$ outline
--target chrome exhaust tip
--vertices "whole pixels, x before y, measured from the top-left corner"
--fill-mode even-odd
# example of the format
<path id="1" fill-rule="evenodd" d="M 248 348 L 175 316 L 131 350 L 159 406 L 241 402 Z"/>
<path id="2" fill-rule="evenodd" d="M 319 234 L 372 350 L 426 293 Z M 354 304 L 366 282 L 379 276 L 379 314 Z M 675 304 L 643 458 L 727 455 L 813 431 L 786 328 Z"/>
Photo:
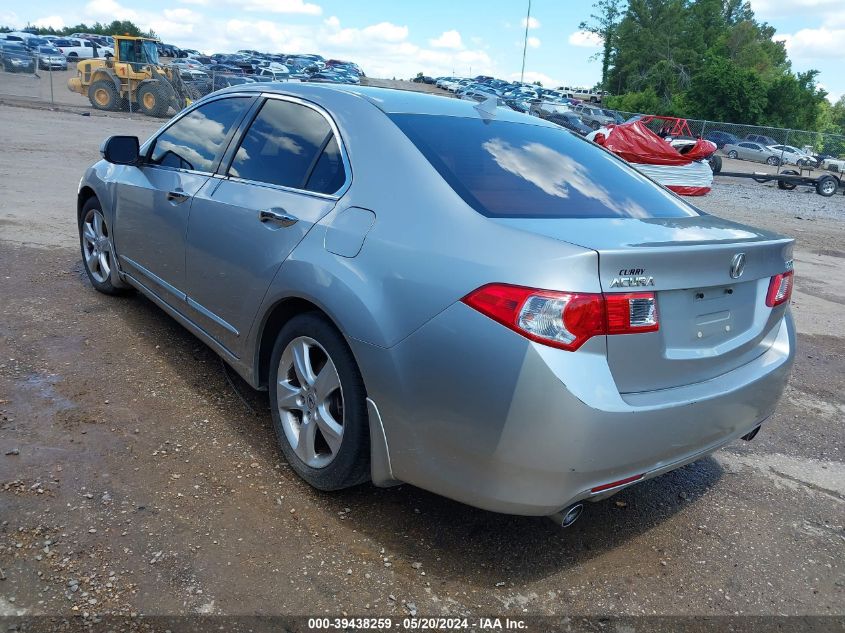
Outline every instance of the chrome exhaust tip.
<path id="1" fill-rule="evenodd" d="M 565 528 L 569 527 L 577 521 L 583 513 L 584 507 L 583 503 L 578 502 L 560 511 L 547 517 L 560 527 Z"/>

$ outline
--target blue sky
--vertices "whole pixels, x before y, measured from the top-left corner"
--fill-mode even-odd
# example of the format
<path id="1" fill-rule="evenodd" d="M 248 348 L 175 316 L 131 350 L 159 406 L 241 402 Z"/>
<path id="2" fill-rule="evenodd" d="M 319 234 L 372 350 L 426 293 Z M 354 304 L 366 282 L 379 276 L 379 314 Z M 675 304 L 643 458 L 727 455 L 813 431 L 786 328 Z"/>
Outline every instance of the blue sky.
<path id="1" fill-rule="evenodd" d="M 153 28 L 163 40 L 205 52 L 225 52 L 245 48 L 283 52 L 310 52 L 357 61 L 370 76 L 409 78 L 419 71 L 432 75 L 455 74 L 488 74 L 511 79 L 519 79 L 527 2 L 519 0 L 456 1 L 436 0 L 247 0 L 86 0 L 77 3 L 64 0 L 37 0 L 29 4 L 0 0 L 0 23 L 21 27 L 28 21 L 40 25 L 60 26 L 99 20 L 130 19 L 146 28 Z M 600 49 L 598 40 L 577 30 L 579 22 L 591 14 L 591 0 L 533 0 L 525 77 L 549 85 L 592 86 L 600 77 L 600 63 L 590 58 Z M 845 14 L 840 0 L 751 0 L 758 17 L 772 23 L 786 44 L 796 70 L 821 69 L 819 80 L 835 99 L 845 92 L 845 72 L 840 71 L 845 58 Z"/>

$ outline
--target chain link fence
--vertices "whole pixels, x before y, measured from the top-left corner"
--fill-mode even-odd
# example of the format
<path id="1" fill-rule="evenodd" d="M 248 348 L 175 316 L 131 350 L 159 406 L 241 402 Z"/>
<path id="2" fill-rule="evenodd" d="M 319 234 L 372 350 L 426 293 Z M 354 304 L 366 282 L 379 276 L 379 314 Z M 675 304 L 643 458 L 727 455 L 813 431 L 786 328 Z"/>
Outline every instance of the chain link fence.
<path id="1" fill-rule="evenodd" d="M 688 119 L 681 135 L 704 138 L 717 144 L 719 154 L 723 159 L 723 171 L 731 172 L 752 173 L 760 171 L 778 173 L 785 170 L 798 171 L 824 171 L 839 174 L 845 171 L 845 136 L 834 134 L 765 126 L 746 125 L 705 120 Z M 657 118 L 647 124 L 655 133 L 666 135 L 674 126 L 665 120 Z M 625 119 L 640 115 L 628 112 L 618 112 Z"/>
<path id="2" fill-rule="evenodd" d="M 813 175 L 845 173 L 845 136 L 800 130 L 719 122 L 706 120 L 687 119 L 680 135 L 703 138 L 715 142 L 722 160 L 722 171 L 741 173 L 779 173 L 786 170 Z M 155 110 L 144 105 L 138 86 L 133 87 L 128 96 L 123 91 L 117 103 L 96 104 L 90 80 L 77 70 L 77 64 L 72 60 L 36 52 L 10 53 L 0 48 L 0 97 L 37 101 L 56 105 L 151 114 Z M 238 72 L 231 67 L 220 70 L 184 59 L 163 58 L 159 66 L 148 69 L 149 76 L 166 79 L 176 96 L 171 106 L 156 116 L 168 116 L 188 104 L 212 92 L 234 85 L 285 79 L 283 75 L 263 70 L 259 74 Z M 590 116 L 570 109 L 565 117 L 558 117 L 562 125 L 583 134 L 598 126 Z M 660 118 L 649 121 L 648 126 L 656 133 L 666 135 L 668 122 Z M 549 118 L 538 111 L 541 105 L 550 105 L 550 111 L 567 107 L 560 104 L 535 104 L 525 110 Z M 82 79 L 82 89 L 69 90 L 69 80 Z M 630 112 L 618 112 L 618 121 L 641 115 Z M 595 104 L 585 104 L 592 109 L 602 107 Z"/>
<path id="3" fill-rule="evenodd" d="M 54 93 L 57 83 L 53 81 L 52 72 L 65 73 L 69 63 L 63 58 L 52 63 L 50 58 L 29 51 L 21 52 L 0 48 L 0 96 L 56 102 Z"/>
<path id="4" fill-rule="evenodd" d="M 14 100 L 36 101 L 61 106 L 91 107 L 104 110 L 121 110 L 133 113 L 147 113 L 139 99 L 141 95 L 138 89 L 139 80 L 133 82 L 128 98 L 122 98 L 114 105 L 109 102 L 97 104 L 92 87 L 92 77 L 85 77 L 83 73 L 78 71 L 76 61 L 60 57 L 31 52 L 10 54 L 0 49 L 0 98 L 8 97 Z M 177 103 L 168 110 L 168 114 L 214 91 L 240 84 L 286 80 L 282 74 L 272 72 L 248 74 L 227 69 L 222 71 L 193 64 L 183 59 L 173 60 L 165 58 L 155 67 L 145 64 L 132 65 L 137 76 L 143 74 L 151 78 L 166 81 L 177 95 Z M 69 88 L 69 80 L 81 79 L 81 89 L 73 90 Z M 122 88 L 120 96 L 126 96 Z"/>

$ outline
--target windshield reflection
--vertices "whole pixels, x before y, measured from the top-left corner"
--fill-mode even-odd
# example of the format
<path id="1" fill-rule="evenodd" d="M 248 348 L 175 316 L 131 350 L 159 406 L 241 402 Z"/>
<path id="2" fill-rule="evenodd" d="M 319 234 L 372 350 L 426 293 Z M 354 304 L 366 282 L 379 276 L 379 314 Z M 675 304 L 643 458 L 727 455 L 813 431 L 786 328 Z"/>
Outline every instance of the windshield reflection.
<path id="1" fill-rule="evenodd" d="M 501 168 L 533 184 L 549 195 L 561 198 L 570 198 L 570 189 L 576 190 L 580 195 L 596 200 L 609 209 L 621 215 L 640 218 L 650 217 L 648 213 L 638 204 L 629 199 L 615 199 L 605 187 L 595 177 L 591 176 L 589 169 L 571 157 L 538 142 L 529 142 L 520 147 L 516 147 L 500 138 L 492 138 L 481 145 L 490 154 Z"/>

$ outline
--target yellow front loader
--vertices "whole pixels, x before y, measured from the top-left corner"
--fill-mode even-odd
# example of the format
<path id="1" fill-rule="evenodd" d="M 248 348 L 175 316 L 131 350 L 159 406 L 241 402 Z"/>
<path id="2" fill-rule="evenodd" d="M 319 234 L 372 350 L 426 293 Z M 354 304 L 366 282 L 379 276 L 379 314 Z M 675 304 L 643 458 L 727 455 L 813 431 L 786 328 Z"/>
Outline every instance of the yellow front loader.
<path id="1" fill-rule="evenodd" d="M 167 117 L 170 108 L 179 111 L 191 102 L 190 92 L 181 78 L 177 69 L 160 65 L 155 40 L 149 38 L 115 35 L 114 40 L 114 57 L 82 60 L 77 63 L 77 76 L 68 80 L 68 89 L 88 97 L 93 107 L 97 109 L 114 111 L 131 109 L 156 117 Z"/>

